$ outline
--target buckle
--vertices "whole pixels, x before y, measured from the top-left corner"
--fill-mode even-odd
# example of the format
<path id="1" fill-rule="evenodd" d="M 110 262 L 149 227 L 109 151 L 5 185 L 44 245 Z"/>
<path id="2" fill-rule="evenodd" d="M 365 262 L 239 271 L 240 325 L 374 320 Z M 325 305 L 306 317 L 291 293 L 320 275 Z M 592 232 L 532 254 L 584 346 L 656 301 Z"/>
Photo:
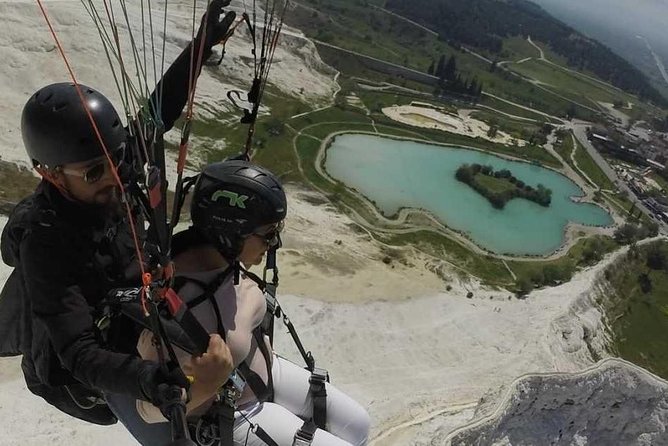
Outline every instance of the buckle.
<path id="1" fill-rule="evenodd" d="M 309 380 L 309 384 L 324 384 L 325 382 L 329 382 L 329 375 L 327 370 L 325 369 L 315 367 L 311 373 Z"/>
<path id="2" fill-rule="evenodd" d="M 306 432 L 300 428 L 296 433 L 293 440 L 292 446 L 310 446 L 314 438 L 314 434 Z"/>
<path id="3" fill-rule="evenodd" d="M 236 407 L 236 403 L 241 396 L 246 386 L 246 382 L 242 376 L 235 369 L 229 377 L 227 381 L 221 390 L 221 398 L 224 403 L 231 407 Z"/>

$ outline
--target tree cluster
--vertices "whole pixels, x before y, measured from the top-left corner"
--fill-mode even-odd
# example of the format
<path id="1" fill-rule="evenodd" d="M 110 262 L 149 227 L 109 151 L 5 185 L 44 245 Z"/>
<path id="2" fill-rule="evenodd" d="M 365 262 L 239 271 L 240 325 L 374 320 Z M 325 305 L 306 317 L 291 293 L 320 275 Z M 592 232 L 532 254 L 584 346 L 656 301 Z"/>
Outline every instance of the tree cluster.
<path id="1" fill-rule="evenodd" d="M 515 198 L 523 198 L 534 202 L 547 208 L 551 202 L 552 191 L 540 184 L 535 188 L 514 177 L 510 171 L 506 169 L 496 171 L 490 166 L 483 166 L 479 164 L 464 164 L 457 170 L 455 175 L 457 180 L 467 184 L 483 196 L 497 209 L 503 209 L 507 202 Z M 485 175 L 505 180 L 513 184 L 516 187 L 500 192 L 491 190 L 476 180 L 478 174 Z"/>
<path id="2" fill-rule="evenodd" d="M 659 231 L 659 225 L 655 222 L 651 222 L 639 224 L 628 222 L 618 228 L 614 233 L 614 239 L 619 243 L 623 245 L 628 245 L 647 238 L 657 236 Z"/>
<path id="3" fill-rule="evenodd" d="M 455 46 L 466 45 L 482 49 L 497 55 L 503 51 L 503 39 L 514 36 L 530 36 L 536 40 L 548 44 L 552 50 L 566 58 L 570 66 L 582 70 L 589 70 L 601 78 L 620 88 L 663 106 L 668 105 L 668 100 L 658 92 L 638 69 L 600 43 L 588 38 L 547 14 L 544 10 L 529 1 L 519 0 L 500 1 L 496 0 L 415 0 L 408 2 L 401 0 L 388 0 L 385 7 L 390 10 L 417 22 L 438 32 L 441 38 Z"/>
<path id="4" fill-rule="evenodd" d="M 476 99 L 480 98 L 483 90 L 483 85 L 475 76 L 470 80 L 462 77 L 457 68 L 457 63 L 456 58 L 453 54 L 446 62 L 446 55 L 441 55 L 438 61 L 433 60 L 428 70 L 428 73 L 439 78 L 439 82 L 436 95 L 440 95 L 443 92 L 447 92 L 466 95 L 470 96 Z"/>

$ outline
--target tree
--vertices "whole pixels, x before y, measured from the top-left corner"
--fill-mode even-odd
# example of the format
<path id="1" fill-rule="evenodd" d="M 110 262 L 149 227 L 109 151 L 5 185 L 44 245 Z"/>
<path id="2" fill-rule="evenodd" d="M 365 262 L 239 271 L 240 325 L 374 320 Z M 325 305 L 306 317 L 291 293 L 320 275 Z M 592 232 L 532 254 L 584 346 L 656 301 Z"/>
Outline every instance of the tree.
<path id="1" fill-rule="evenodd" d="M 445 68 L 445 55 L 441 55 L 439 59 L 438 64 L 434 73 L 436 77 L 442 79 L 444 78 Z"/>
<path id="2" fill-rule="evenodd" d="M 653 221 L 650 221 L 644 224 L 647 232 L 647 237 L 654 237 L 658 236 L 659 230 L 659 226 L 657 222 Z"/>
<path id="3" fill-rule="evenodd" d="M 491 125 L 487 132 L 487 136 L 492 139 L 496 137 L 498 132 L 498 127 L 494 125 Z"/>
<path id="4" fill-rule="evenodd" d="M 666 254 L 659 244 L 655 243 L 648 247 L 646 264 L 650 269 L 655 270 L 663 270 L 666 266 Z"/>
<path id="5" fill-rule="evenodd" d="M 559 264 L 548 264 L 543 270 L 544 280 L 546 284 L 556 285 L 568 279 L 569 273 L 563 265 Z"/>
<path id="6" fill-rule="evenodd" d="M 448 61 L 444 68 L 443 73 L 443 77 L 448 80 L 455 80 L 457 71 L 456 57 L 453 54 L 448 60 Z"/>
<path id="7" fill-rule="evenodd" d="M 589 240 L 582 252 L 581 263 L 588 264 L 596 263 L 602 259 L 604 251 L 604 246 L 602 241 L 598 238 L 594 238 Z"/>
<path id="8" fill-rule="evenodd" d="M 427 71 L 429 75 L 434 75 L 435 66 L 435 62 L 433 59 Z"/>
<path id="9" fill-rule="evenodd" d="M 266 124 L 266 128 L 268 133 L 272 136 L 280 136 L 283 132 L 285 127 L 285 123 L 281 120 L 277 118 L 271 118 Z"/>
<path id="10" fill-rule="evenodd" d="M 650 276 L 646 273 L 641 273 L 638 277 L 638 282 L 643 293 L 646 294 L 652 291 L 653 285 Z"/>
<path id="11" fill-rule="evenodd" d="M 517 295 L 520 296 L 525 296 L 530 293 L 533 289 L 533 285 L 531 281 L 531 280 L 526 277 L 522 276 L 517 282 Z"/>
<path id="12" fill-rule="evenodd" d="M 637 238 L 638 229 L 637 225 L 630 223 L 626 223 L 617 229 L 616 229 L 613 236 L 616 241 L 621 244 L 625 245 L 633 243 Z"/>

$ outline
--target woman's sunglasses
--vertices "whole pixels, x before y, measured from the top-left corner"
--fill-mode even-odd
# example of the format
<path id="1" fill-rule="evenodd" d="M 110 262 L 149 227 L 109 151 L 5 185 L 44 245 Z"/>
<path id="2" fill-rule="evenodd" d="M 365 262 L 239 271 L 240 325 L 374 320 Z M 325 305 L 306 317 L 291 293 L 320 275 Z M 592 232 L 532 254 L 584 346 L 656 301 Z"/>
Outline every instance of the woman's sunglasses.
<path id="1" fill-rule="evenodd" d="M 101 157 L 92 164 L 82 169 L 72 169 L 60 167 L 59 170 L 65 174 L 82 178 L 88 184 L 93 184 L 100 180 L 104 175 L 108 168 L 108 161 L 106 157 Z M 125 144 L 121 144 L 118 149 L 113 152 L 112 159 L 115 165 L 125 158 Z"/>
<path id="2" fill-rule="evenodd" d="M 280 234 L 284 227 L 284 222 L 282 221 L 263 233 L 252 233 L 259 237 L 270 247 L 274 247 L 280 243 Z"/>

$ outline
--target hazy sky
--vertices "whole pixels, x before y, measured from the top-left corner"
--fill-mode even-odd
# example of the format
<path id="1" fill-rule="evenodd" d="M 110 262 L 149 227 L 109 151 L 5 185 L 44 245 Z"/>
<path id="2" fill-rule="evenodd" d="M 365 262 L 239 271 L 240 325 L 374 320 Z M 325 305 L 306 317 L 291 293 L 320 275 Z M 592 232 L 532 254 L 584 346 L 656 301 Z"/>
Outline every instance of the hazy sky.
<path id="1" fill-rule="evenodd" d="M 553 15 L 561 20 L 595 38 L 602 41 L 628 58 L 634 56 L 634 51 L 641 51 L 643 47 L 643 42 L 634 37 L 639 34 L 645 36 L 650 42 L 655 51 L 668 63 L 668 0 L 533 0 Z"/>

